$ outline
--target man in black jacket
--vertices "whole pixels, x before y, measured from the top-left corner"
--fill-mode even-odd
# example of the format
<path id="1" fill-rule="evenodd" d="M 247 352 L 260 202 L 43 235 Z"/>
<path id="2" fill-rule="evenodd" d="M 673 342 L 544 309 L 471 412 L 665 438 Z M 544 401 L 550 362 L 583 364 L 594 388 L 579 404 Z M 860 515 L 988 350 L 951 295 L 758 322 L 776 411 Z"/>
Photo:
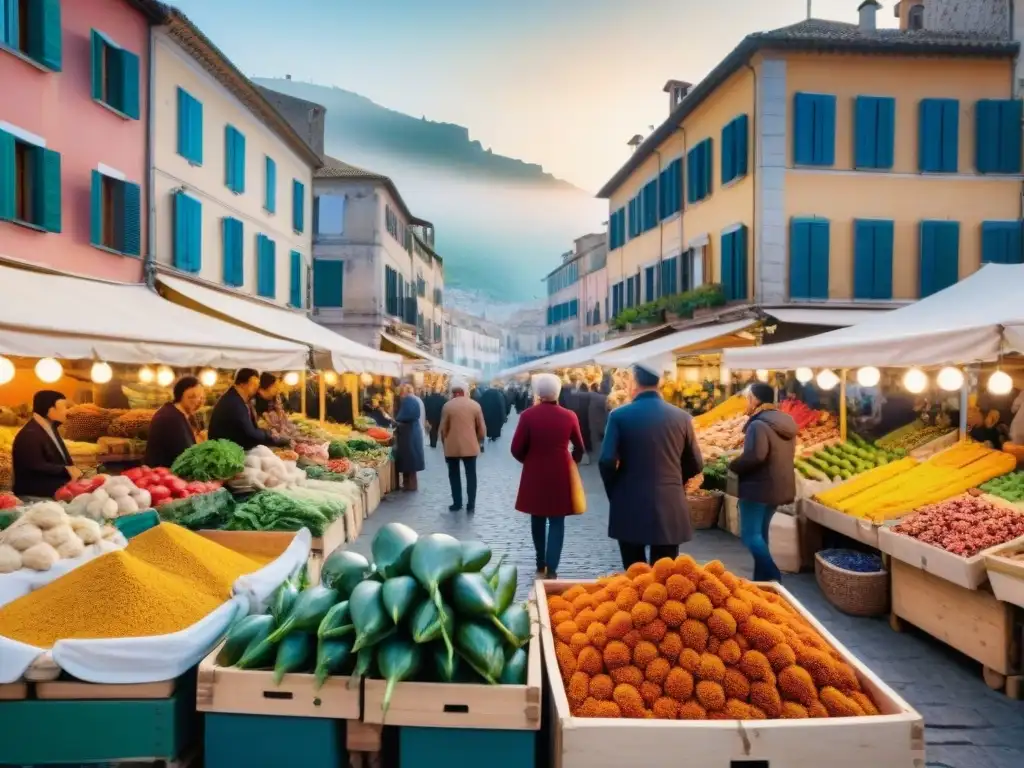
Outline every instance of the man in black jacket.
<path id="1" fill-rule="evenodd" d="M 428 394 L 424 399 L 425 417 L 429 427 L 430 448 L 437 448 L 442 411 L 448 399 L 442 394 L 436 390 Z"/>
<path id="2" fill-rule="evenodd" d="M 287 440 L 277 441 L 268 432 L 257 427 L 257 418 L 251 402 L 260 387 L 260 375 L 255 369 L 243 368 L 237 372 L 233 386 L 222 395 L 211 413 L 208 434 L 210 439 L 226 439 L 236 443 L 247 452 L 258 445 L 281 446 L 290 444 Z"/>
<path id="3" fill-rule="evenodd" d="M 78 479 L 82 474 L 81 470 L 74 466 L 69 453 L 58 431 L 59 427 L 66 417 L 68 404 L 63 393 L 43 389 L 33 396 L 33 418 L 17 433 L 12 446 L 13 492 L 18 497 L 53 498 L 54 494 L 68 481 Z"/>

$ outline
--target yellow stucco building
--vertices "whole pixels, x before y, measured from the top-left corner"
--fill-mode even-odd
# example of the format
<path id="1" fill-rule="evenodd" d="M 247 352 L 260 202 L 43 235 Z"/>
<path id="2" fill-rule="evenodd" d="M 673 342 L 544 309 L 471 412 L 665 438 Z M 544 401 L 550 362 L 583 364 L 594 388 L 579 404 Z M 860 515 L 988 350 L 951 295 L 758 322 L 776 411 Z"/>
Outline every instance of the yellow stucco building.
<path id="1" fill-rule="evenodd" d="M 1018 43 L 989 36 L 875 28 L 876 1 L 862 4 L 860 24 L 815 20 L 748 36 L 698 85 L 669 81 L 670 115 L 637 149 L 598 194 L 609 201 L 609 289 L 611 314 L 712 282 L 721 284 L 727 300 L 773 306 L 792 302 L 844 304 L 910 301 L 935 292 L 978 269 L 982 261 L 1021 262 L 1021 101 L 1014 99 L 1013 76 Z"/>

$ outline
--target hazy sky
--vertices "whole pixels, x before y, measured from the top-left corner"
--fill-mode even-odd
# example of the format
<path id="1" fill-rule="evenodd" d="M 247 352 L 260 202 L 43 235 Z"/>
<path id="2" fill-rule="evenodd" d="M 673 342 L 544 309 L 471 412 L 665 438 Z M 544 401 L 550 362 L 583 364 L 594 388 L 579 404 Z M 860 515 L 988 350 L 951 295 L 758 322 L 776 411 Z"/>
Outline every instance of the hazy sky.
<path id="1" fill-rule="evenodd" d="M 502 154 L 541 164 L 549 171 L 592 192 L 601 186 L 628 156 L 628 138 L 662 122 L 667 112 L 667 95 L 660 89 L 669 78 L 698 82 L 748 33 L 788 25 L 806 17 L 807 0 L 529 0 L 260 0 L 173 0 L 247 75 L 271 77 L 289 74 L 294 78 L 349 89 L 397 111 L 468 126 L 472 137 Z M 860 0 L 813 0 L 813 16 L 854 22 Z M 885 0 L 877 18 L 880 26 L 896 26 L 892 0 Z"/>

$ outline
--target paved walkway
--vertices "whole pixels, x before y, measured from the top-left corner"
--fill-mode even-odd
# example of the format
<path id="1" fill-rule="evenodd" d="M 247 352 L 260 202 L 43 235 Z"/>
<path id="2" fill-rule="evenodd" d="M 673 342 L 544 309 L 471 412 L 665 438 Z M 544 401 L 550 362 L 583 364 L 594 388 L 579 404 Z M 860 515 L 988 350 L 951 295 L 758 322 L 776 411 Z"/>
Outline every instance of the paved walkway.
<path id="1" fill-rule="evenodd" d="M 927 766 L 934 768 L 1024 768 L 1024 702 L 1015 702 L 987 688 L 982 680 L 980 666 L 912 628 L 900 635 L 892 631 L 885 620 L 852 618 L 832 609 L 820 594 L 812 574 L 787 577 L 784 582 L 809 611 L 868 666 L 921 713 L 926 722 Z M 502 437 L 478 460 L 479 490 L 475 515 L 449 512 L 450 496 L 442 450 L 426 450 L 427 469 L 419 478 L 420 491 L 414 494 L 392 494 L 369 520 L 352 548 L 368 555 L 373 534 L 382 524 L 399 519 L 420 532 L 445 532 L 457 537 L 482 539 L 520 567 L 519 597 L 525 597 L 533 576 L 535 564 L 528 517 L 513 509 L 520 468 L 508 451 L 515 420 L 514 414 Z M 607 537 L 607 504 L 595 465 L 580 468 L 588 495 L 588 513 L 567 521 L 565 545 L 559 575 L 566 578 L 590 578 L 622 569 L 616 544 Z M 683 548 L 700 561 L 718 558 L 732 571 L 750 578 L 753 563 L 738 539 L 721 530 L 698 531 L 694 540 Z"/>

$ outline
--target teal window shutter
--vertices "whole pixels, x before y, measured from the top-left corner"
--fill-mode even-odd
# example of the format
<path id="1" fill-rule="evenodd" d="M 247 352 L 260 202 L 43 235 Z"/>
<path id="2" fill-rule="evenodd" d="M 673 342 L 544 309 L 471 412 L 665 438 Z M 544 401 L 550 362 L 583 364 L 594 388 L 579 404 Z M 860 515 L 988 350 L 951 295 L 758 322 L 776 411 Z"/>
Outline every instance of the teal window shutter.
<path id="1" fill-rule="evenodd" d="M 726 232 L 721 235 L 720 258 L 721 280 L 724 296 L 727 301 L 731 299 L 731 295 L 734 282 L 734 257 L 733 259 L 735 232 Z M 723 138 L 723 149 L 724 147 L 724 136 Z"/>
<path id="2" fill-rule="evenodd" d="M 276 162 L 267 155 L 265 158 L 265 181 L 266 185 L 265 204 L 265 209 L 271 213 L 276 213 L 276 188 L 277 184 L 276 171 Z"/>
<path id="3" fill-rule="evenodd" d="M 645 301 L 651 301 L 658 297 L 656 297 L 655 269 L 653 266 L 645 268 L 645 273 L 644 277 L 645 281 Z"/>
<path id="4" fill-rule="evenodd" d="M 960 227 L 958 222 L 940 221 L 922 221 L 920 227 L 920 262 L 919 281 L 920 298 L 934 294 L 956 283 L 959 278 L 959 237 Z"/>
<path id="5" fill-rule="evenodd" d="M 244 282 L 244 266 L 243 255 L 244 249 L 243 224 L 240 220 L 225 216 L 222 221 L 223 255 L 223 280 L 226 285 L 241 287 Z"/>
<path id="6" fill-rule="evenodd" d="M 301 308 L 304 306 L 303 295 L 303 282 L 302 284 L 303 270 L 302 255 L 297 251 L 292 250 L 290 254 L 290 303 L 292 307 Z"/>
<path id="7" fill-rule="evenodd" d="M 225 182 L 227 187 L 237 194 L 243 194 L 245 190 L 245 136 L 233 126 L 229 125 L 225 129 Z"/>
<path id="8" fill-rule="evenodd" d="M 794 163 L 798 165 L 830 166 L 835 164 L 836 102 L 836 96 L 825 94 L 796 93 L 794 97 Z"/>
<path id="9" fill-rule="evenodd" d="M 1022 169 L 1022 120 L 1024 120 L 1024 104 L 1019 98 L 1011 101 L 1005 101 L 1000 106 L 1000 170 L 1004 173 L 1020 173 Z"/>
<path id="10" fill-rule="evenodd" d="M 258 255 L 257 266 L 257 293 L 263 298 L 276 299 L 276 243 L 268 237 L 262 234 L 257 237 L 257 251 Z"/>
<path id="11" fill-rule="evenodd" d="M 1020 173 L 1022 164 L 1021 151 L 1022 134 L 1021 121 L 1024 114 L 1021 100 L 983 100 L 976 102 L 976 130 L 975 143 L 976 167 L 979 173 Z"/>
<path id="12" fill-rule="evenodd" d="M 202 265 L 202 205 L 199 201 L 182 192 L 177 192 L 174 199 L 174 267 L 190 273 L 200 273 Z"/>
<path id="13" fill-rule="evenodd" d="M 922 99 L 919 108 L 919 170 L 926 172 L 936 172 L 955 173 L 958 169 L 959 101 L 954 99 Z"/>
<path id="14" fill-rule="evenodd" d="M 92 170 L 91 175 L 91 196 L 90 219 L 90 243 L 97 246 L 103 246 L 103 175 L 97 170 Z"/>
<path id="15" fill-rule="evenodd" d="M 820 219 L 800 219 L 796 218 L 791 221 L 790 230 L 790 299 L 828 299 L 829 264 L 830 255 L 829 242 L 830 225 L 828 221 Z"/>
<path id="16" fill-rule="evenodd" d="M 695 162 L 696 152 L 696 146 L 688 151 L 686 157 L 686 167 L 685 171 L 686 179 L 686 200 L 687 204 L 692 204 L 697 201 L 696 190 L 696 166 Z"/>
<path id="17" fill-rule="evenodd" d="M 122 231 L 120 241 L 120 251 L 125 254 L 135 256 L 141 255 L 141 190 L 138 184 L 127 182 L 121 182 L 123 210 L 121 220 Z M 195 206 L 199 207 L 198 201 Z"/>
<path id="18" fill-rule="evenodd" d="M 892 168 L 894 160 L 895 100 L 890 97 L 858 96 L 855 102 L 855 154 L 854 163 L 856 168 L 888 169 Z"/>
<path id="19" fill-rule="evenodd" d="M 304 184 L 297 180 L 293 180 L 293 230 L 298 233 L 304 232 L 304 222 L 305 218 L 304 209 Z"/>
<path id="20" fill-rule="evenodd" d="M 824 300 L 829 298 L 830 234 L 830 225 L 828 221 L 817 219 L 812 222 L 810 229 L 810 265 L 811 269 L 810 282 L 810 298 Z"/>
<path id="21" fill-rule="evenodd" d="M 1020 264 L 1024 259 L 1022 255 L 1022 221 L 987 221 L 982 223 L 982 263 L 1011 264 Z"/>
<path id="22" fill-rule="evenodd" d="M 16 142 L 14 136 L 0 129 L 0 220 L 12 221 L 15 217 L 17 209 L 16 200 L 17 171 L 16 166 Z"/>
<path id="23" fill-rule="evenodd" d="M 735 148 L 734 144 L 735 124 L 729 121 L 722 129 L 721 144 L 721 179 L 723 184 L 727 183 L 734 178 L 736 174 L 735 165 Z"/>
<path id="24" fill-rule="evenodd" d="M 61 158 L 60 153 L 37 146 L 32 153 L 34 168 L 34 203 L 35 223 L 50 232 L 60 233 L 62 221 L 61 204 Z"/>
<path id="25" fill-rule="evenodd" d="M 62 71 L 62 43 L 61 0 L 34 0 L 28 3 L 28 49 L 26 53 L 35 61 L 53 71 Z M 4 3 L 0 1 L 0 10 L 4 8 Z M 14 4 L 8 1 L 8 5 Z"/>
<path id="26" fill-rule="evenodd" d="M 234 191 L 240 194 L 245 193 L 246 181 L 246 140 L 244 134 L 235 129 L 235 151 L 234 156 L 235 168 L 234 172 L 235 186 Z"/>
<path id="27" fill-rule="evenodd" d="M 118 88 L 121 103 L 113 105 L 130 118 L 138 120 L 140 116 L 140 61 L 138 55 L 120 48 L 117 52 L 119 81 Z"/>
<path id="28" fill-rule="evenodd" d="M 748 172 L 749 134 L 749 115 L 743 114 L 734 119 L 733 123 L 735 127 L 732 138 L 734 143 L 734 163 L 735 177 L 744 177 Z"/>
<path id="29" fill-rule="evenodd" d="M 104 74 L 106 69 L 104 63 L 104 50 L 107 45 L 103 35 L 93 28 L 91 34 L 91 93 L 93 99 L 102 101 L 105 94 Z"/>
<path id="30" fill-rule="evenodd" d="M 892 300 L 893 249 L 894 226 L 892 221 L 882 220 L 854 220 L 854 298 L 864 300 Z"/>
<path id="31" fill-rule="evenodd" d="M 704 185 L 703 186 L 704 197 L 710 196 L 713 188 L 713 140 L 709 138 L 704 141 L 705 148 L 703 154 Z"/>
<path id="32" fill-rule="evenodd" d="M 179 86 L 178 91 L 178 153 L 194 165 L 203 165 L 203 104 Z"/>

